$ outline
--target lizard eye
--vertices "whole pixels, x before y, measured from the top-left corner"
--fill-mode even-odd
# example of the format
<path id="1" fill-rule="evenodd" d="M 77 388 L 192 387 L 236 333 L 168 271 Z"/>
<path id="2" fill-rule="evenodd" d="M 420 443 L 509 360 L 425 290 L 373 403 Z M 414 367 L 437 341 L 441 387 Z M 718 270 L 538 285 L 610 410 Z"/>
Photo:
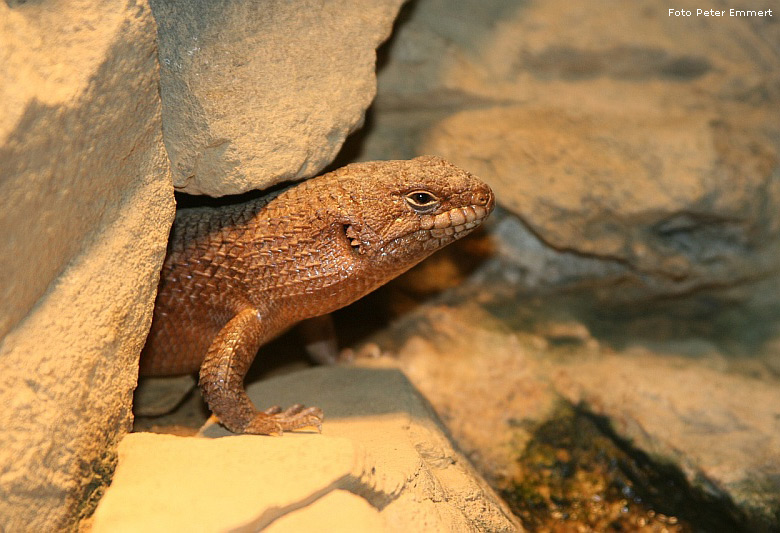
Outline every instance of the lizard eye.
<path id="1" fill-rule="evenodd" d="M 416 212 L 425 213 L 429 212 L 437 208 L 440 202 L 436 196 L 429 192 L 422 190 L 416 190 L 405 195 L 405 200 L 410 207 Z"/>

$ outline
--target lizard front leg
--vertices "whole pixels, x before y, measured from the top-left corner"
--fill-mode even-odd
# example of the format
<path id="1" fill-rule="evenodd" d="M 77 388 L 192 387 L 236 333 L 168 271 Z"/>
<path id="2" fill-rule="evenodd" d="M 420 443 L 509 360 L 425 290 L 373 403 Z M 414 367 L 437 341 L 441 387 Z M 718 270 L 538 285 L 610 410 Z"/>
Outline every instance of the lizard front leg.
<path id="1" fill-rule="evenodd" d="M 285 410 L 278 407 L 272 407 L 265 411 L 257 410 L 247 395 L 242 382 L 260 346 L 266 339 L 266 330 L 256 309 L 249 308 L 243 310 L 230 320 L 219 332 L 213 341 L 200 368 L 200 379 L 199 384 L 210 409 L 229 430 L 236 433 L 265 434 L 276 434 L 305 427 L 315 427 L 320 431 L 323 417 L 322 411 L 315 407 L 306 408 L 297 404 Z"/>

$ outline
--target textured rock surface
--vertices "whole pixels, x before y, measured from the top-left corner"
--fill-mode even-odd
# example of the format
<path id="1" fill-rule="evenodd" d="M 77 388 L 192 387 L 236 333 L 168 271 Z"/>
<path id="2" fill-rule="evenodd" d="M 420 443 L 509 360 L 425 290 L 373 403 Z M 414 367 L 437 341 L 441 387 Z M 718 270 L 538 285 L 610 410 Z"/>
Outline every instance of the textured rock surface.
<path id="1" fill-rule="evenodd" d="M 285 2 L 278 0 L 263 3 L 219 1 L 178 2 L 153 0 L 152 5 L 158 25 L 165 143 L 172 163 L 175 187 L 184 192 L 217 196 L 266 188 L 278 182 L 314 176 L 334 158 L 348 134 L 362 124 L 363 114 L 375 95 L 375 48 L 388 36 L 402 0 L 369 1 L 357 0 Z"/>
<path id="2" fill-rule="evenodd" d="M 662 465 L 671 464 L 680 469 L 690 488 L 677 487 L 676 491 L 698 490 L 726 506 L 736 505 L 736 520 L 744 523 L 747 530 L 770 531 L 780 523 L 780 430 L 780 388 L 777 374 L 762 366 L 760 360 L 744 361 L 741 369 L 706 338 L 688 338 L 685 343 L 633 344 L 619 350 L 611 347 L 606 336 L 595 338 L 584 324 L 572 318 L 530 312 L 518 302 L 498 303 L 502 298 L 492 282 L 480 291 L 475 305 L 473 291 L 467 297 L 451 295 L 443 303 L 426 305 L 374 339 L 378 345 L 364 347 L 364 353 L 384 352 L 393 357 L 357 360 L 363 365 L 382 366 L 398 364 L 436 409 L 463 450 L 486 478 L 496 485 L 506 487 L 519 476 L 518 459 L 534 436 L 534 431 L 552 417 L 561 397 L 584 411 L 606 418 L 615 434 Z"/>
<path id="3" fill-rule="evenodd" d="M 63 530 L 91 508 L 98 488 L 108 481 L 113 465 L 112 448 L 130 422 L 131 397 L 137 374 L 138 354 L 148 328 L 158 273 L 173 212 L 169 167 L 162 142 L 153 18 L 145 3 L 45 3 L 0 4 L 0 194 L 3 199 L 0 227 L 0 406 L 0 530 Z"/>
<path id="4" fill-rule="evenodd" d="M 715 368 L 707 368 L 684 358 L 655 353 L 647 349 L 635 348 L 624 354 L 579 361 L 561 369 L 556 378 L 556 387 L 574 406 L 584 402 L 598 415 L 607 416 L 618 433 L 627 438 L 637 447 L 680 467 L 691 482 L 717 494 L 726 494 L 759 523 L 769 524 L 780 519 L 780 396 L 779 383 L 725 373 Z"/>
<path id="5" fill-rule="evenodd" d="M 770 43 L 776 35 L 770 19 L 669 17 L 666 3 L 650 0 L 623 6 L 600 2 L 493 2 L 488 10 L 480 1 L 463 2 L 456 13 L 442 0 L 421 0 L 405 8 L 379 78 L 379 91 L 370 132 L 362 138 L 361 158 L 410 157 L 420 153 L 440 154 L 481 176 L 495 188 L 498 202 L 520 217 L 526 227 L 523 245 L 547 249 L 546 271 L 515 253 L 525 272 L 519 281 L 529 285 L 564 286 L 590 279 L 603 281 L 605 299 L 625 301 L 638 297 L 686 293 L 707 286 L 737 285 L 778 271 L 780 254 L 780 125 L 775 111 L 780 103 L 780 56 Z"/>
<path id="6" fill-rule="evenodd" d="M 93 531 L 123 531 L 218 530 L 248 527 L 254 529 L 270 525 L 270 531 L 332 530 L 379 531 L 423 530 L 428 531 L 515 531 L 517 526 L 498 499 L 448 441 L 431 411 L 402 374 L 394 369 L 355 369 L 332 367 L 312 369 L 250 385 L 247 392 L 259 406 L 272 402 L 287 405 L 297 401 L 320 406 L 327 412 L 322 434 L 289 433 L 281 438 L 231 435 L 219 425 L 206 426 L 202 434 L 216 439 L 184 438 L 139 433 L 127 436 L 120 446 L 120 457 L 115 479 L 94 516 Z"/>

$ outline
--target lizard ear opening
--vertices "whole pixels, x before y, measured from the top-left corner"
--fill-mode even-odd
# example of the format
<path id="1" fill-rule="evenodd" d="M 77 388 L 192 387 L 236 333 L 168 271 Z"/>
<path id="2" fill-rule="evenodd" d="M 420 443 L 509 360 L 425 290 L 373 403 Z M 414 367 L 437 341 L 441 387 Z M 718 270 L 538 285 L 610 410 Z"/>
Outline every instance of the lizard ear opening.
<path id="1" fill-rule="evenodd" d="M 363 253 L 362 244 L 357 233 L 351 224 L 344 224 L 342 227 L 346 239 L 348 244 L 352 249 L 354 253 L 361 254 Z"/>

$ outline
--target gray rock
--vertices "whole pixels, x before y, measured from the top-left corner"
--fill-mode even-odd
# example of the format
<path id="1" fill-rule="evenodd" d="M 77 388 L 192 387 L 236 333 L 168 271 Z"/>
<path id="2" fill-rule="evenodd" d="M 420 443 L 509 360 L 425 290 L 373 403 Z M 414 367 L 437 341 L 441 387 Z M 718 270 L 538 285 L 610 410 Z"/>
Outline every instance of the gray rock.
<path id="1" fill-rule="evenodd" d="M 182 376 L 148 377 L 139 378 L 138 384 L 135 390 L 133 400 L 133 412 L 135 416 L 152 417 L 159 416 L 169 413 L 175 409 L 197 385 L 197 381 L 194 375 L 187 374 Z"/>
<path id="2" fill-rule="evenodd" d="M 175 187 L 184 192 L 217 196 L 265 188 L 280 182 L 314 176 L 334 158 L 347 135 L 363 123 L 363 114 L 375 95 L 375 48 L 388 36 L 402 0 L 375 2 L 359 0 L 285 2 L 280 0 L 257 2 L 211 1 L 183 2 L 152 0 L 152 7 L 158 26 L 161 86 L 165 144 L 172 163 Z"/>
<path id="3" fill-rule="evenodd" d="M 114 466 L 116 441 L 129 429 L 139 353 L 149 327 L 154 296 L 174 208 L 170 171 L 162 140 L 153 18 L 145 2 L 35 2 L 0 5 L 0 195 L 4 199 L 0 215 L 0 430 L 0 531 L 55 531 L 72 529 L 76 521 L 91 511 Z"/>

